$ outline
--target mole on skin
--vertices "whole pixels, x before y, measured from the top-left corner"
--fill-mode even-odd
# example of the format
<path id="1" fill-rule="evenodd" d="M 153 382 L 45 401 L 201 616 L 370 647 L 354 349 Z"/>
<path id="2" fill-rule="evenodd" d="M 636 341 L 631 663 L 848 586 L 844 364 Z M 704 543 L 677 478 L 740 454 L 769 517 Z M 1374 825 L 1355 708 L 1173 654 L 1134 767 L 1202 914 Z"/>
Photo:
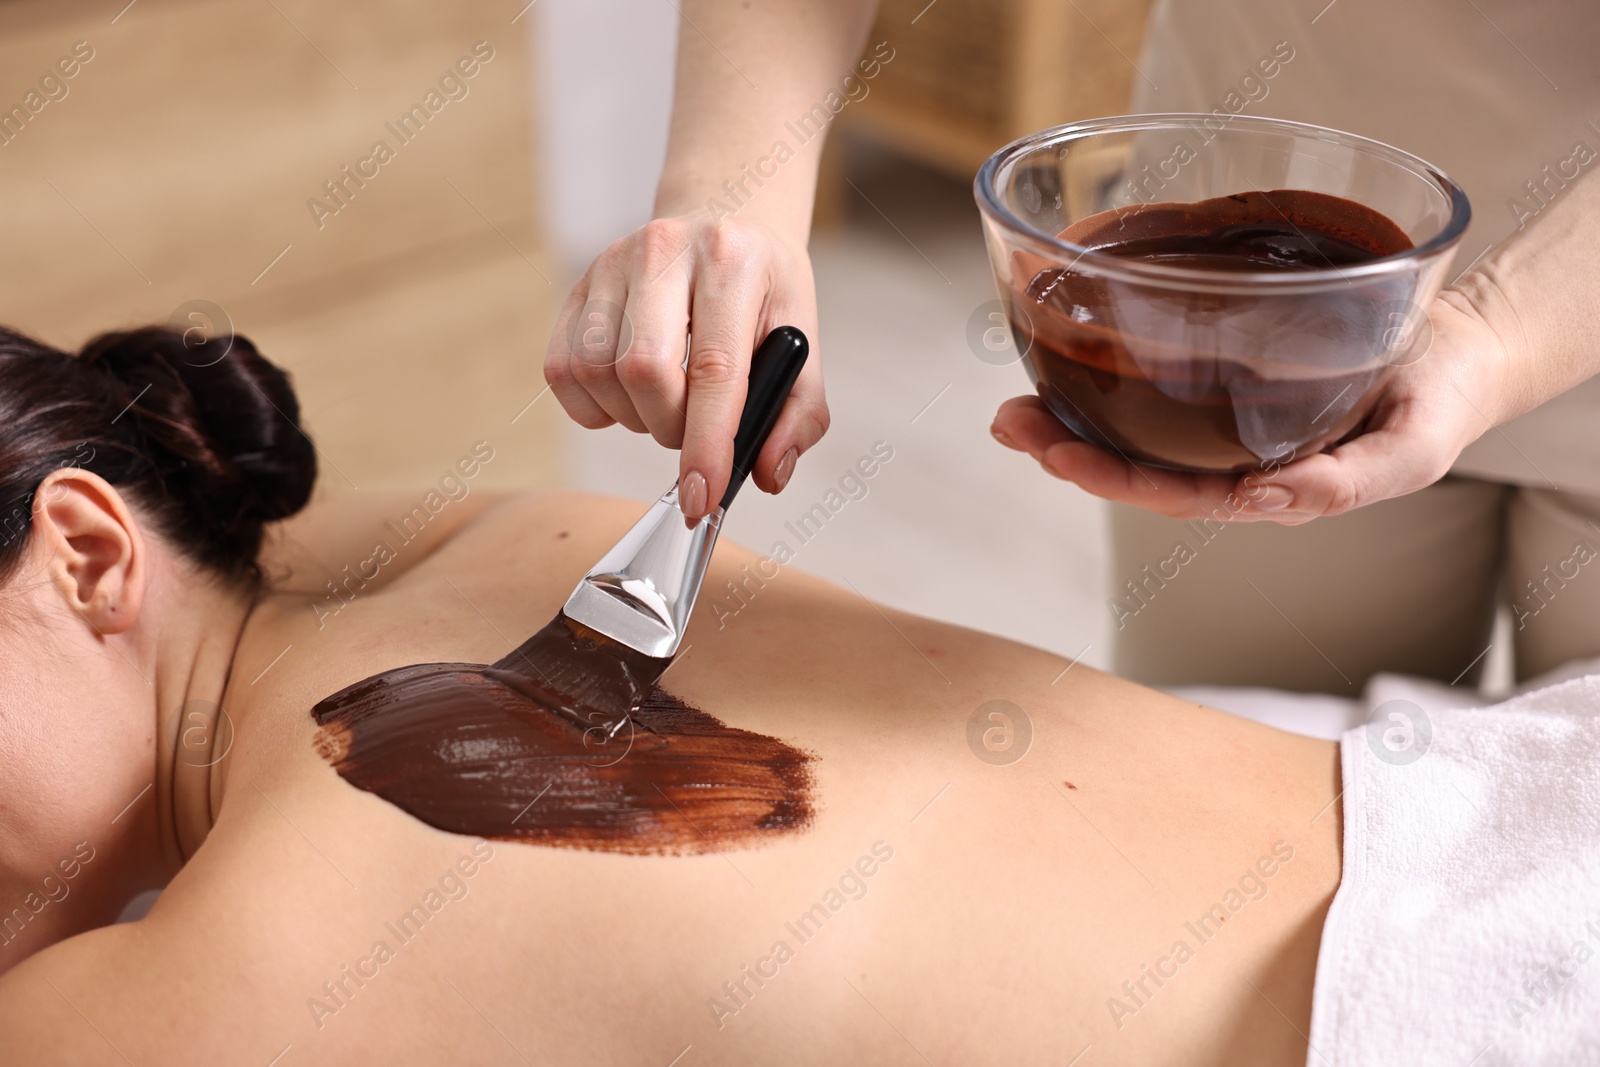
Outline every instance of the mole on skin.
<path id="1" fill-rule="evenodd" d="M 394 668 L 355 683 L 320 701 L 311 711 L 318 725 L 315 747 L 347 781 L 443 831 L 512 841 L 636 854 L 694 854 L 752 847 L 773 836 L 803 830 L 813 818 L 811 756 L 777 739 L 729 726 L 656 687 L 633 712 L 622 699 L 612 707 L 576 707 L 546 684 L 542 668 L 574 635 L 553 623 L 496 664 L 435 663 Z"/>

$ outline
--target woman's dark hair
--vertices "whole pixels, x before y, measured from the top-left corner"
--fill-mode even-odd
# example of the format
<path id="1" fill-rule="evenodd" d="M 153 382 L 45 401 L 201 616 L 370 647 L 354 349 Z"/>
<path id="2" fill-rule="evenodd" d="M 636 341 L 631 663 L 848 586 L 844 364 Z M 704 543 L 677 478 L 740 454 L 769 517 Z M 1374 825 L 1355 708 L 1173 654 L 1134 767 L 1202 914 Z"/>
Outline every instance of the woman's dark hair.
<path id="1" fill-rule="evenodd" d="M 316 477 L 316 452 L 299 425 L 299 407 L 288 377 L 239 335 L 208 337 L 157 327 L 101 334 L 74 357 L 0 326 L 0 507 L 0 579 L 8 576 L 21 558 L 31 525 L 33 498 L 42 480 L 57 468 L 76 467 L 98 474 L 124 494 L 170 543 L 224 577 L 254 580 L 264 524 L 294 514 L 307 503 Z"/>

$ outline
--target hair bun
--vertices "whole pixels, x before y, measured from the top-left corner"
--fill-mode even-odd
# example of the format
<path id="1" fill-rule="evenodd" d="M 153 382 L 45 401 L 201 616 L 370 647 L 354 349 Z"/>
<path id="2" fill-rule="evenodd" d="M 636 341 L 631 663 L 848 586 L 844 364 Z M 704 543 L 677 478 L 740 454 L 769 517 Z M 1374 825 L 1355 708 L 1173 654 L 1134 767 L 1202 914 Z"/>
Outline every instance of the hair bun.
<path id="1" fill-rule="evenodd" d="M 288 376 L 259 353 L 251 342 L 238 334 L 205 338 L 160 327 L 102 334 L 85 346 L 79 358 L 112 374 L 125 392 L 127 406 L 120 418 L 136 418 L 166 490 L 230 557 L 252 560 L 259 545 L 262 524 L 291 516 L 308 502 L 316 477 L 316 450 L 299 425 L 299 406 Z"/>

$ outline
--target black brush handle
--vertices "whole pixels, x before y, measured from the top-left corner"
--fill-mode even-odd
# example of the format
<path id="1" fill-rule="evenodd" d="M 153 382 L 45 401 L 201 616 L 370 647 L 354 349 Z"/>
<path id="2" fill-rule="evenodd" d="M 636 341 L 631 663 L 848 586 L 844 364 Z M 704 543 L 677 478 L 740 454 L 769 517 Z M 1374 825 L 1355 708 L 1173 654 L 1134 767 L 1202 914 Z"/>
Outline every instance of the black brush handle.
<path id="1" fill-rule="evenodd" d="M 728 507 L 746 480 L 784 405 L 809 353 L 809 342 L 800 330 L 791 326 L 780 326 L 769 334 L 753 354 L 750 367 L 747 395 L 734 442 L 734 457 L 730 482 L 720 505 L 724 510 Z"/>

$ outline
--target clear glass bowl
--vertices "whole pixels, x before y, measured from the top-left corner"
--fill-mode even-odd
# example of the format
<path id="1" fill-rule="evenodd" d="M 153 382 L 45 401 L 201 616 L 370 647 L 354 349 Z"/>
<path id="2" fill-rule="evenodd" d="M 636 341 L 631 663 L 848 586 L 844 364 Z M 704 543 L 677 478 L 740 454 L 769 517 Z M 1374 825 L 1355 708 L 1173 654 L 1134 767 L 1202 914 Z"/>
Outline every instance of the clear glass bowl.
<path id="1" fill-rule="evenodd" d="M 1313 453 L 1358 433 L 1380 389 L 1397 368 L 1423 356 L 1429 337 L 1425 309 L 1440 288 L 1471 214 L 1459 185 L 1424 160 L 1379 142 L 1325 128 L 1274 119 L 1203 114 L 1156 114 L 1099 119 L 1060 126 L 1014 142 L 991 156 L 974 181 L 990 257 L 1018 351 L 1044 403 L 1076 435 L 1137 461 L 1184 471 L 1243 471 Z M 1353 233 L 1388 232 L 1403 250 L 1353 263 L 1322 255 L 1300 269 L 1222 269 L 1108 253 L 1105 249 L 1167 212 L 1217 211 L 1278 216 L 1298 234 L 1329 201 L 1309 194 L 1325 194 L 1346 203 L 1339 223 Z"/>

